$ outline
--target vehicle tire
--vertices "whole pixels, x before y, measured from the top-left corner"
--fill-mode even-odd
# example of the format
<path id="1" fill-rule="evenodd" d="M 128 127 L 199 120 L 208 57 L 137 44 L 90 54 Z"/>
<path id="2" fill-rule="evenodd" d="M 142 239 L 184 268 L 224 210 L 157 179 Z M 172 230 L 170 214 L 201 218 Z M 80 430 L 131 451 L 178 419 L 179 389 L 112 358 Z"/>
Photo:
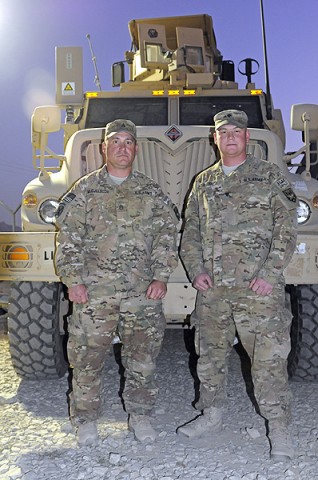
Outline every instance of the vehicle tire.
<path id="1" fill-rule="evenodd" d="M 297 286 L 288 286 L 287 291 L 290 295 L 290 300 L 293 319 L 291 330 L 291 351 L 288 360 L 288 372 L 291 379 L 297 381 L 307 381 L 318 382 L 318 285 L 299 285 Z"/>
<path id="2" fill-rule="evenodd" d="M 64 294 L 63 284 L 59 283 L 33 282 L 20 282 L 12 284 L 9 300 L 8 315 L 8 326 L 9 342 L 12 361 L 15 370 L 19 376 L 25 379 L 51 379 L 63 376 L 69 367 L 66 358 L 66 335 L 60 333 L 60 316 L 64 316 L 67 312 L 69 303 Z"/>

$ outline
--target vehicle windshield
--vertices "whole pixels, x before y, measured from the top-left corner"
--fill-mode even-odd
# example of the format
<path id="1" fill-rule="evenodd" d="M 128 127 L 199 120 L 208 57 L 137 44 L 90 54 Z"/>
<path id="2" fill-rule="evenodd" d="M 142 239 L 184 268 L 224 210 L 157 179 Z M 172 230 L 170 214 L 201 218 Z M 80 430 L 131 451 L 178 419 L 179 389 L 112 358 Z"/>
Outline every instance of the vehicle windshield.
<path id="1" fill-rule="evenodd" d="M 223 110 L 232 109 L 237 109 L 245 111 L 249 119 L 249 127 L 254 128 L 264 128 L 259 100 L 258 96 L 231 97 L 207 96 L 198 97 L 192 96 L 194 97 L 181 97 L 179 101 L 180 115 L 180 125 L 213 125 L 213 118 L 215 114 Z"/>
<path id="2" fill-rule="evenodd" d="M 100 128 L 117 118 L 123 118 L 131 120 L 138 126 L 144 126 L 169 125 L 176 122 L 171 120 L 169 116 L 169 110 L 175 112 L 175 109 L 169 108 L 169 98 L 165 97 L 116 97 L 114 98 L 91 98 L 89 100 L 85 122 L 85 128 Z M 179 107 L 179 125 L 213 125 L 213 119 L 214 115 L 222 110 L 231 109 L 242 109 L 248 114 L 250 128 L 264 128 L 263 119 L 259 98 L 258 96 L 192 96 L 190 97 L 178 97 Z"/>
<path id="3" fill-rule="evenodd" d="M 151 97 L 143 98 L 93 98 L 89 100 L 87 115 L 85 124 L 85 128 L 94 128 L 103 127 L 108 123 L 117 118 L 124 118 L 130 120 L 139 126 L 168 125 L 168 99 Z"/>

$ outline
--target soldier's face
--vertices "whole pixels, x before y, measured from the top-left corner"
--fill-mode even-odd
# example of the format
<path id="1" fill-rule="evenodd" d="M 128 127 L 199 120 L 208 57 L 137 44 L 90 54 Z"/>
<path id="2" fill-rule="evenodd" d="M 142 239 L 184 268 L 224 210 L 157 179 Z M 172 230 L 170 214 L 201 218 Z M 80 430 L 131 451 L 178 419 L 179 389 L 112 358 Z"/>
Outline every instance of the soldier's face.
<path id="1" fill-rule="evenodd" d="M 118 132 L 106 140 L 106 141 L 103 145 L 103 152 L 105 152 L 107 168 L 109 173 L 119 177 L 124 177 L 130 174 L 132 169 L 132 165 L 136 155 L 138 148 L 134 139 L 129 133 L 123 132 Z"/>
<path id="2" fill-rule="evenodd" d="M 225 125 L 218 129 L 214 135 L 215 142 L 217 145 L 221 153 L 230 156 L 239 156 L 246 151 L 246 144 L 249 138 L 249 134 L 246 129 L 237 127 L 233 125 Z"/>

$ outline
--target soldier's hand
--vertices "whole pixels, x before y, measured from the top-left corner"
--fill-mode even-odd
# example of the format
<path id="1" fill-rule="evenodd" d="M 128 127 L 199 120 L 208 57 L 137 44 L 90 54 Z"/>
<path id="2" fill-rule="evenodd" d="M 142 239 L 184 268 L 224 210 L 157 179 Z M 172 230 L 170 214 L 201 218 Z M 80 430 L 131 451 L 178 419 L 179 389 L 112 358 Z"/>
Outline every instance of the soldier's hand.
<path id="1" fill-rule="evenodd" d="M 195 288 L 200 291 L 205 291 L 212 287 L 213 286 L 213 282 L 210 276 L 206 273 L 200 273 L 202 274 L 198 274 L 194 279 L 192 284 L 194 288 Z"/>
<path id="2" fill-rule="evenodd" d="M 146 293 L 146 298 L 155 300 L 162 299 L 166 296 L 167 288 L 166 283 L 162 282 L 158 280 L 153 280 L 148 287 Z"/>
<path id="3" fill-rule="evenodd" d="M 261 278 L 254 278 L 250 283 L 249 288 L 257 294 L 262 296 L 266 296 L 271 294 L 273 289 L 273 287 L 270 283 L 265 280 Z"/>
<path id="4" fill-rule="evenodd" d="M 88 295 L 87 288 L 85 285 L 81 284 L 82 285 L 78 285 L 72 286 L 68 288 L 68 292 L 69 300 L 75 303 L 82 304 L 84 304 L 88 302 Z"/>

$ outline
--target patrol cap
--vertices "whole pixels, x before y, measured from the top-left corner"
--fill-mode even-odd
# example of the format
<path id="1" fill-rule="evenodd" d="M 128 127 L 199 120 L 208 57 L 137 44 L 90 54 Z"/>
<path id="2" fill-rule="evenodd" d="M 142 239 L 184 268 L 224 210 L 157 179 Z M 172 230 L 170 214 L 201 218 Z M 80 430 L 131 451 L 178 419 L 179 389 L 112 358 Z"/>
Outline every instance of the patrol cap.
<path id="1" fill-rule="evenodd" d="M 248 117 L 244 111 L 231 109 L 229 110 L 225 110 L 218 113 L 214 116 L 214 122 L 216 130 L 223 126 L 228 124 L 233 125 L 240 128 L 247 128 L 248 122 Z"/>
<path id="2" fill-rule="evenodd" d="M 129 133 L 136 141 L 137 136 L 135 124 L 129 120 L 123 119 L 117 119 L 111 122 L 110 122 L 106 125 L 105 132 L 105 140 L 106 140 L 110 137 L 116 133 L 121 132 L 125 132 Z"/>

